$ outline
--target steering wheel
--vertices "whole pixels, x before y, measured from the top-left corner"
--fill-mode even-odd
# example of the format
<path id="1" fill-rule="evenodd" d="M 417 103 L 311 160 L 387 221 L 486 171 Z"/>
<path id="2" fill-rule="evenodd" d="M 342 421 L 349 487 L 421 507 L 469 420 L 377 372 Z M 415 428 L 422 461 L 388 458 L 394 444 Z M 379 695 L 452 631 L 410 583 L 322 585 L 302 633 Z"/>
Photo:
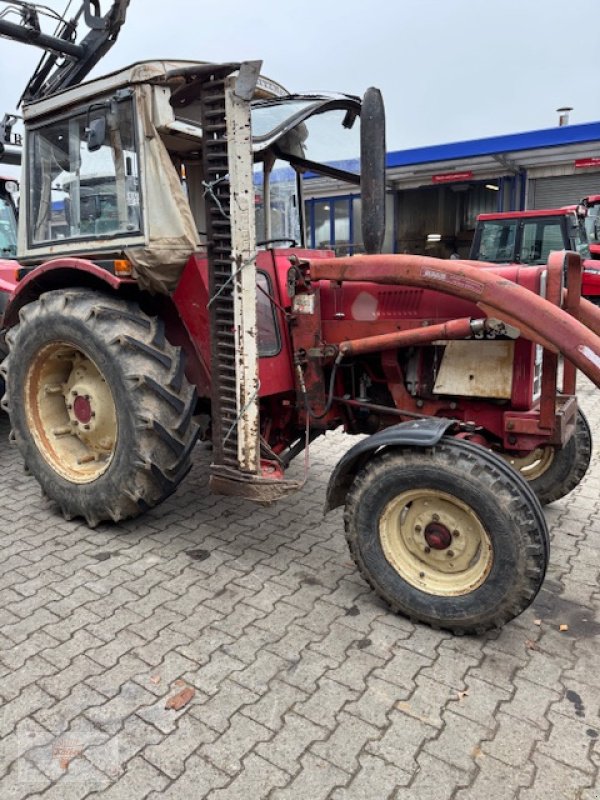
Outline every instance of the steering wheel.
<path id="1" fill-rule="evenodd" d="M 297 247 L 298 245 L 297 241 L 290 237 L 283 237 L 279 238 L 274 238 L 257 242 L 257 246 L 266 246 L 271 245 L 277 243 L 286 242 L 290 243 L 290 247 Z"/>

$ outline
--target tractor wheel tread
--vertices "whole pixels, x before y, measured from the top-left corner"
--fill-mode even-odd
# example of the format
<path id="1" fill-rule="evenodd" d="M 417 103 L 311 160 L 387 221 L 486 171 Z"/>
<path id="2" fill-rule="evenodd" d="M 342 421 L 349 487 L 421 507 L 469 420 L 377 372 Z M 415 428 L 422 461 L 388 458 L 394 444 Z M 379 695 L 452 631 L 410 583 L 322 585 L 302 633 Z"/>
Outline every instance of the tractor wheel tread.
<path id="1" fill-rule="evenodd" d="M 185 379 L 182 350 L 167 342 L 162 321 L 147 315 L 133 302 L 120 300 L 92 290 L 49 291 L 20 311 L 20 321 L 7 337 L 9 352 L 5 366 L 9 378 L 3 404 L 11 408 L 10 395 L 17 389 L 10 377 L 17 373 L 21 392 L 26 368 L 17 369 L 22 352 L 33 335 L 38 348 L 51 341 L 47 332 L 57 328 L 73 331 L 74 344 L 87 343 L 86 354 L 91 349 L 106 370 L 107 382 L 121 393 L 115 400 L 118 414 L 129 414 L 131 440 L 105 473 L 90 484 L 74 484 L 58 475 L 40 453 L 27 430 L 24 410 L 11 409 L 18 446 L 47 494 L 57 502 L 66 518 L 82 517 L 92 526 L 104 520 L 126 519 L 158 504 L 173 492 L 191 467 L 191 455 L 196 441 L 198 428 L 193 418 L 196 401 L 195 389 Z M 77 339 L 75 334 L 85 326 L 86 334 Z"/>
<path id="2" fill-rule="evenodd" d="M 549 552 L 548 534 L 542 511 L 538 501 L 525 482 L 512 468 L 492 453 L 470 443 L 445 437 L 439 444 L 427 451 L 401 448 L 391 448 L 375 455 L 357 475 L 347 495 L 344 516 L 346 538 L 354 562 L 369 585 L 393 610 L 419 622 L 443 628 L 458 634 L 479 634 L 486 630 L 500 627 L 528 607 L 539 590 L 544 578 Z M 397 469 L 399 474 L 414 467 L 419 468 L 428 462 L 451 473 L 476 478 L 481 491 L 489 493 L 504 510 L 505 519 L 512 520 L 513 535 L 518 538 L 520 561 L 515 567 L 511 587 L 493 608 L 479 612 L 476 607 L 467 612 L 463 609 L 445 617 L 422 610 L 427 604 L 423 602 L 424 593 L 414 589 L 420 596 L 418 614 L 403 595 L 401 603 L 377 575 L 372 574 L 363 556 L 365 546 L 359 527 L 359 509 L 366 496 L 389 475 L 391 469 Z M 367 509 L 364 514 L 373 518 L 373 509 Z"/>

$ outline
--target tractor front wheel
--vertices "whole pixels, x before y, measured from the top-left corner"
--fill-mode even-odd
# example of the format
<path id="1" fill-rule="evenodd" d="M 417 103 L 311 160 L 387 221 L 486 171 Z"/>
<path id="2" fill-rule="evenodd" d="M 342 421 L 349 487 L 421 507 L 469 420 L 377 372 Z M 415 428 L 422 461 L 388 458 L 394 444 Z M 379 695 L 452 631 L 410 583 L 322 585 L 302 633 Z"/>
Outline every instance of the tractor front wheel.
<path id="1" fill-rule="evenodd" d="M 9 355 L 4 365 L 7 388 L 4 404 L 9 413 L 16 443 L 31 473 L 36 477 L 46 495 L 58 504 L 66 518 L 83 516 L 91 527 L 103 520 L 118 520 L 133 517 L 161 502 L 174 491 L 190 467 L 190 455 L 197 434 L 194 421 L 195 391 L 185 378 L 182 352 L 167 342 L 161 320 L 145 315 L 137 305 L 89 290 L 50 291 L 20 311 L 20 322 L 8 335 Z"/>
<path id="2" fill-rule="evenodd" d="M 352 556 L 363 576 L 392 609 L 414 620 L 459 633 L 479 633 L 505 624 L 529 606 L 543 583 L 549 552 L 548 534 L 541 507 L 526 483 L 496 455 L 466 442 L 446 438 L 429 450 L 404 449 L 387 451 L 369 461 L 355 479 L 347 498 L 345 517 L 346 534 Z"/>
<path id="3" fill-rule="evenodd" d="M 588 421 L 582 411 L 578 408 L 575 431 L 565 446 L 559 449 L 549 446 L 540 447 L 523 457 L 519 457 L 506 453 L 501 453 L 502 457 L 525 478 L 541 503 L 545 505 L 560 499 L 576 488 L 586 474 L 591 461 L 592 451 L 592 436 Z"/>

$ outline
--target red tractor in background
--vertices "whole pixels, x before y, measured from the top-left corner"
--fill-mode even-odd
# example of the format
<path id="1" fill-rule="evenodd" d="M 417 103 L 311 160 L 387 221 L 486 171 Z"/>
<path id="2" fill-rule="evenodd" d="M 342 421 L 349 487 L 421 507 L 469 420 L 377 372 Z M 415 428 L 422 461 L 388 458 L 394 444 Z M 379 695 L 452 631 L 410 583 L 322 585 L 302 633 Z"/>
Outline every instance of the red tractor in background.
<path id="1" fill-rule="evenodd" d="M 541 503 L 559 498 L 580 482 L 591 459 L 591 434 L 576 400 L 576 367 L 600 385 L 600 311 L 581 301 L 581 262 L 577 253 L 553 253 L 547 265 L 483 269 L 466 262 L 377 254 L 383 241 L 385 128 L 381 96 L 371 88 L 362 100 L 348 95 L 290 94 L 260 74 L 258 62 L 214 64 L 154 60 L 86 83 L 46 92 L 49 75 L 24 105 L 25 144 L 19 224 L 18 271 L 2 321 L 9 353 L 2 366 L 13 438 L 28 468 L 66 518 L 84 517 L 92 527 L 105 519 L 117 523 L 151 509 L 176 490 L 190 468 L 197 437 L 213 442 L 209 485 L 217 492 L 270 503 L 304 485 L 286 478 L 286 467 L 318 437 L 335 428 L 363 436 L 334 469 L 328 488 L 327 509 L 343 506 L 346 535 L 352 555 L 365 579 L 396 613 L 459 633 L 479 632 L 506 623 L 529 605 L 543 582 L 550 549 Z M 302 184 L 306 173 L 361 186 L 364 256 L 336 259 L 329 252 L 307 250 Z M 346 172 L 339 158 L 361 151 L 361 175 Z M 566 358 L 562 386 L 557 383 L 558 354 Z"/>
<path id="2" fill-rule="evenodd" d="M 586 198 L 578 205 L 552 209 L 488 213 L 479 215 L 469 256 L 470 260 L 496 264 L 514 264 L 535 266 L 547 263 L 550 252 L 558 250 L 569 250 L 579 253 L 583 261 L 582 296 L 596 304 L 600 304 L 600 268 L 593 259 L 600 257 L 600 246 L 596 238 L 600 235 L 600 224 L 595 212 L 600 206 L 600 196 L 593 198 Z"/>
<path id="3" fill-rule="evenodd" d="M 591 257 L 596 260 L 600 260 L 600 195 L 592 195 L 586 197 L 581 201 L 580 205 L 586 209 L 586 214 L 585 225 L 588 238 Z"/>

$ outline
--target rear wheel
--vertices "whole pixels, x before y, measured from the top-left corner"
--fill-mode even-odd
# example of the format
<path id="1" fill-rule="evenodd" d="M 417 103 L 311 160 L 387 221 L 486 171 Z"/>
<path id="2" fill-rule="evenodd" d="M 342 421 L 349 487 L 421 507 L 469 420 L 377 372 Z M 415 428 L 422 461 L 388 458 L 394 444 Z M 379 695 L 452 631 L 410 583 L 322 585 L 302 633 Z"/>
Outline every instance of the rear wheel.
<path id="1" fill-rule="evenodd" d="M 395 611 L 421 622 L 460 633 L 476 633 L 505 624 L 529 606 L 543 583 L 549 552 L 547 528 L 539 503 L 522 478 L 491 453 L 463 441 L 445 439 L 430 450 L 391 450 L 371 460 L 356 478 L 347 498 L 345 521 L 347 540 L 356 564 L 370 585 Z"/>
<path id="2" fill-rule="evenodd" d="M 185 378 L 182 352 L 166 341 L 162 322 L 143 313 L 138 306 L 89 290 L 51 291 L 21 310 L 20 323 L 8 334 L 9 356 L 2 367 L 7 375 L 5 404 L 10 415 L 15 440 L 31 473 L 36 477 L 45 493 L 58 504 L 67 518 L 83 516 L 92 527 L 102 520 L 119 520 L 135 516 L 159 503 L 174 491 L 190 467 L 190 454 L 196 438 L 196 427 L 192 419 L 195 405 L 195 392 Z"/>
<path id="3" fill-rule="evenodd" d="M 592 436 L 588 421 L 580 408 L 577 413 L 575 432 L 564 447 L 559 449 L 549 446 L 541 447 L 524 457 L 516 457 L 503 452 L 502 457 L 525 478 L 540 501 L 544 505 L 560 499 L 572 491 L 581 481 L 586 474 L 591 461 L 592 451 Z"/>

